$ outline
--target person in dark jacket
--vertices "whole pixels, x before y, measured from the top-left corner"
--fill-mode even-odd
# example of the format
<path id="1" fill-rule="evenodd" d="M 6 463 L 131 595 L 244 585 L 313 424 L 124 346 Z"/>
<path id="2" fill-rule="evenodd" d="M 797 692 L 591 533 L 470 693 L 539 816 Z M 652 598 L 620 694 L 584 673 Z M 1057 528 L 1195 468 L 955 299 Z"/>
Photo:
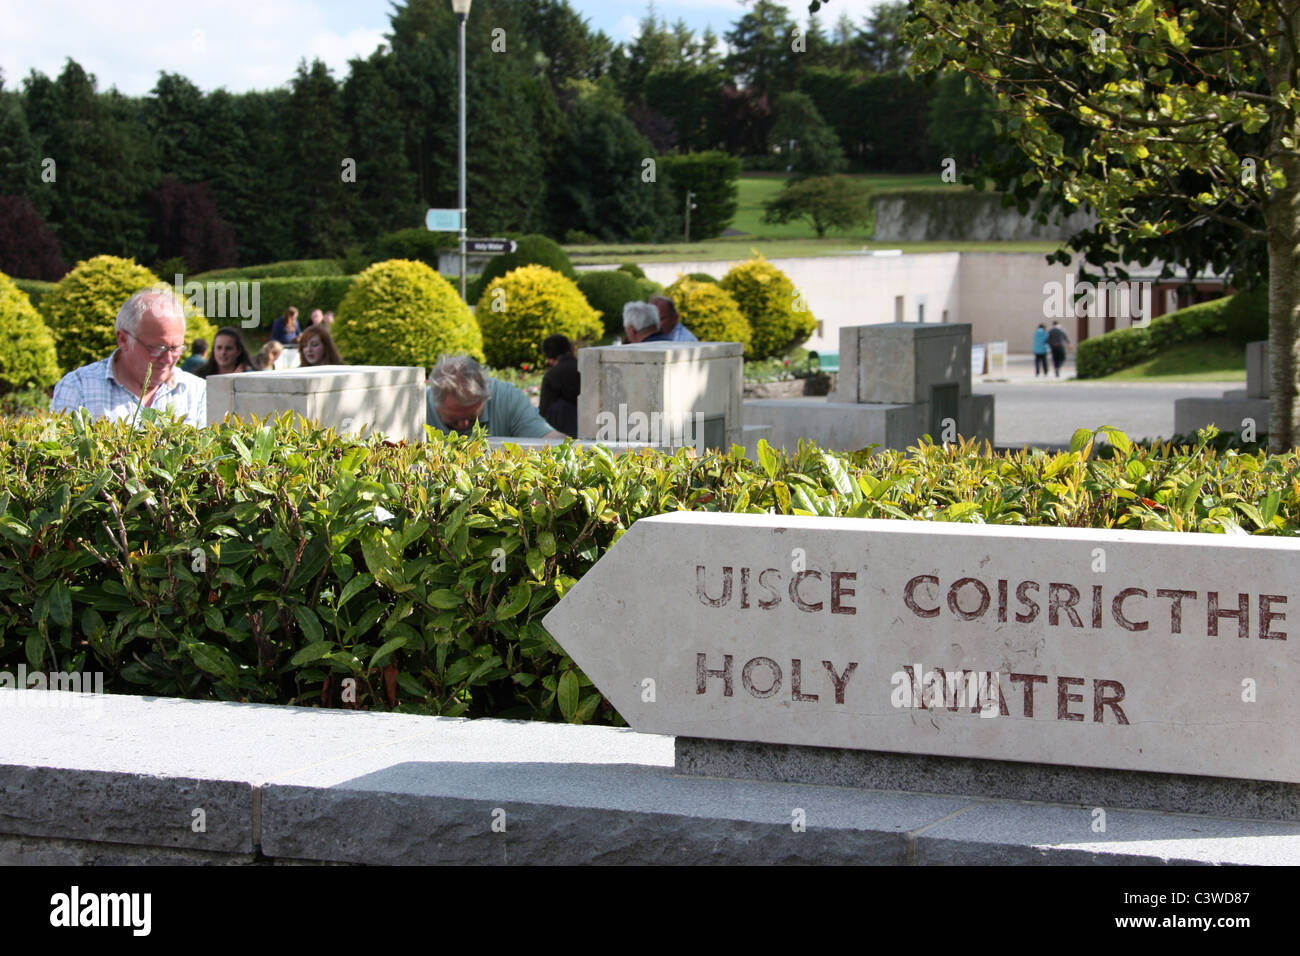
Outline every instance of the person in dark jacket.
<path id="1" fill-rule="evenodd" d="M 541 385 L 538 409 L 544 419 L 557 430 L 571 437 L 577 437 L 577 401 L 580 390 L 580 375 L 572 344 L 566 336 L 554 333 L 543 341 L 543 353 L 550 367 L 544 376 Z"/>
<path id="2" fill-rule="evenodd" d="M 1050 349 L 1056 377 L 1060 377 L 1060 369 L 1066 358 L 1066 347 L 1069 343 L 1069 337 L 1058 321 L 1053 321 L 1052 328 L 1048 331 L 1047 340 Z"/>

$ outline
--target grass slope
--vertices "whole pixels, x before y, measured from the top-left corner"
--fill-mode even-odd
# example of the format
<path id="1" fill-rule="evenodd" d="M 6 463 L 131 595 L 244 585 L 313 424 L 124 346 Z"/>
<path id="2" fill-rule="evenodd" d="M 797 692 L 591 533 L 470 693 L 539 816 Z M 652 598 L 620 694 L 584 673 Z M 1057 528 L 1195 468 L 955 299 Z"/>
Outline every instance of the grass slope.
<path id="1" fill-rule="evenodd" d="M 1198 341 L 1181 343 L 1146 361 L 1095 380 L 1100 381 L 1159 381 L 1163 382 L 1234 381 L 1246 381 L 1245 350 L 1224 339 L 1207 339 Z"/>

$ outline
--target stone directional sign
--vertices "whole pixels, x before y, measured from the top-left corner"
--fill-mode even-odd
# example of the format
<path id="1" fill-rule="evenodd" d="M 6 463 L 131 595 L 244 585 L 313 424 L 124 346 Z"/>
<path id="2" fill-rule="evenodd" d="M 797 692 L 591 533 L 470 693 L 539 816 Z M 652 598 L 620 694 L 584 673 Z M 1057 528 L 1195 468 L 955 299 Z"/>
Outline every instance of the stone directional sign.
<path id="1" fill-rule="evenodd" d="M 1300 550 L 1294 539 L 731 514 L 677 513 L 639 520 L 544 619 L 549 631 L 637 731 L 685 736 L 1300 782 L 1300 633 Z"/>
<path id="2" fill-rule="evenodd" d="M 466 240 L 466 253 L 489 253 L 493 254 L 512 253 L 516 251 L 517 245 L 515 241 L 507 239 L 483 238 Z"/>

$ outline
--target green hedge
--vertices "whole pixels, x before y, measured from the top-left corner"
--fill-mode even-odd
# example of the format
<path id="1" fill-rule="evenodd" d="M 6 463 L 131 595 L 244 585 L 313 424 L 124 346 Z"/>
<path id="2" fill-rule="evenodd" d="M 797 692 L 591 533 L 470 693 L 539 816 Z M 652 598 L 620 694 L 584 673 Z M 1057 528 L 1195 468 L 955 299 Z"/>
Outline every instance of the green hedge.
<path id="1" fill-rule="evenodd" d="M 339 305 L 354 281 L 354 276 L 335 275 L 331 276 L 307 276 L 253 280 L 259 282 L 259 301 L 260 329 L 269 330 L 271 323 L 283 313 L 290 304 L 299 308 L 299 326 L 305 325 L 311 310 L 317 308 L 327 311 L 337 311 Z"/>
<path id="2" fill-rule="evenodd" d="M 70 415 L 0 421 L 0 669 L 101 670 L 109 691 L 228 700 L 385 709 L 432 714 L 617 722 L 617 717 L 541 626 L 542 617 L 639 517 L 681 510 L 914 519 L 1000 524 L 1298 534 L 1297 456 L 1222 455 L 1201 446 L 1187 457 L 1136 446 L 1112 432 L 1113 458 L 1090 458 L 1093 433 L 1081 432 L 1069 453 L 989 455 L 971 443 L 878 454 L 831 455 L 808 445 L 788 459 L 760 444 L 759 464 L 738 455 L 624 454 L 564 446 L 541 452 L 489 448 L 485 440 L 435 437 L 421 445 L 354 439 L 288 419 L 191 429 L 146 410 L 139 427 Z"/>
<path id="3" fill-rule="evenodd" d="M 1081 379 L 1102 377 L 1149 359 L 1175 345 L 1187 341 L 1227 335 L 1227 307 L 1234 297 L 1226 297 L 1198 304 L 1152 319 L 1148 325 L 1115 330 L 1083 341 L 1077 348 L 1077 377 Z"/>
<path id="4" fill-rule="evenodd" d="M 253 279 L 286 278 L 313 276 L 336 276 L 344 274 L 338 259 L 315 259 L 313 260 L 289 260 L 260 265 L 216 270 L 185 277 L 187 281 L 192 280 L 202 281 L 222 279 Z M 169 283 L 174 282 L 174 276 L 166 275 L 162 277 Z"/>
<path id="5" fill-rule="evenodd" d="M 398 259 L 422 261 L 435 271 L 439 270 L 439 258 L 442 253 L 457 251 L 459 247 L 458 233 L 432 232 L 423 228 L 415 227 L 384 234 L 375 242 L 371 257 L 374 262 Z"/>
<path id="6" fill-rule="evenodd" d="M 32 305 L 39 310 L 42 298 L 56 287 L 56 283 L 37 280 L 11 278 L 12 282 L 27 295 Z"/>

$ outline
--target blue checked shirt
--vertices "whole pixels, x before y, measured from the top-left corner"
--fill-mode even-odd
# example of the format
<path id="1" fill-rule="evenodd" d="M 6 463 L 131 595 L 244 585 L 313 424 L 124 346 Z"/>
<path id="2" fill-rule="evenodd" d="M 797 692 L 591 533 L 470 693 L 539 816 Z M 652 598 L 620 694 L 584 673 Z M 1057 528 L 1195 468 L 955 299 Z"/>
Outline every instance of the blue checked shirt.
<path id="1" fill-rule="evenodd" d="M 111 364 L 116 351 L 109 357 L 68 373 L 56 384 L 50 410 L 57 413 L 84 407 L 90 416 L 129 420 L 134 417 L 140 400 L 114 378 Z M 172 382 L 162 384 L 154 395 L 152 405 L 145 407 L 170 412 L 184 418 L 185 423 L 202 428 L 206 423 L 206 381 L 177 367 L 172 370 Z"/>

